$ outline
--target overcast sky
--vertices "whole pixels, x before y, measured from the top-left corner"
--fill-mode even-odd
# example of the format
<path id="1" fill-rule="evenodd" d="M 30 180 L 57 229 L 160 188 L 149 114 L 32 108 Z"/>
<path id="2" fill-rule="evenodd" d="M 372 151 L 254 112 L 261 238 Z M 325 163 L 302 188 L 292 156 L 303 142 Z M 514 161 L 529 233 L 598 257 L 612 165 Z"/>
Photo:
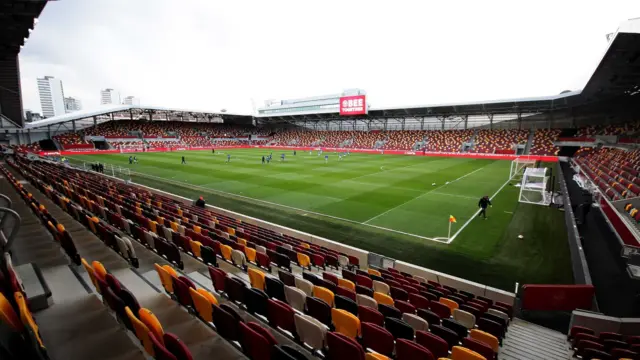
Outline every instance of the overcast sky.
<path id="1" fill-rule="evenodd" d="M 258 107 L 266 99 L 285 99 L 337 93 L 349 88 L 366 89 L 371 107 L 390 107 L 550 95 L 582 88 L 606 49 L 606 34 L 615 31 L 620 23 L 630 18 L 640 17 L 640 1 L 548 0 L 526 1 L 471 0 L 419 1 L 326 0 L 322 1 L 256 0 L 65 0 L 48 3 L 20 55 L 24 109 L 41 111 L 35 78 L 50 75 L 62 79 L 65 96 L 80 98 L 85 109 L 99 106 L 99 89 L 116 88 L 122 96 L 135 95 L 145 105 L 216 111 L 224 108 L 230 112 L 251 113 L 253 99 Z"/>

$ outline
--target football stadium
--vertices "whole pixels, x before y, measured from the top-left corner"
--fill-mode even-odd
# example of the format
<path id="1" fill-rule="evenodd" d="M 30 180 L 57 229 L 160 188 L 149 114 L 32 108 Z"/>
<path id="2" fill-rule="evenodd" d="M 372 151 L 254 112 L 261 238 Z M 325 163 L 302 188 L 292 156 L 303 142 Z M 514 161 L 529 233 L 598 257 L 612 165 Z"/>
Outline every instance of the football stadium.
<path id="1" fill-rule="evenodd" d="M 625 20 L 607 37 L 608 45 L 582 89 L 554 95 L 400 107 L 377 107 L 364 89 L 347 89 L 328 95 L 267 101 L 250 114 L 130 104 L 114 104 L 25 121 L 17 57 L 47 1 L 17 1 L 0 9 L 0 50 L 0 144 L 4 153 L 0 166 L 0 241 L 3 253 L 0 262 L 0 359 L 154 359 L 163 360 L 218 359 L 441 359 L 462 360 L 525 359 L 640 359 L 640 19 Z"/>

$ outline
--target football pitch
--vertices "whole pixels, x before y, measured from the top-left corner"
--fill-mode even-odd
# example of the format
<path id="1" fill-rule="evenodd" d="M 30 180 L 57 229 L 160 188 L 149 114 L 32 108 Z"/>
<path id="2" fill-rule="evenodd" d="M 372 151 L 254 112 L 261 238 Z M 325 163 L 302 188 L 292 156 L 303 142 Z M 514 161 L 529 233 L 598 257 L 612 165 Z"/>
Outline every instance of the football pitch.
<path id="1" fill-rule="evenodd" d="M 321 154 L 298 151 L 294 157 L 292 150 L 239 149 L 215 151 L 187 151 L 164 153 L 136 153 L 138 164 L 129 165 L 127 154 L 72 156 L 71 162 L 101 162 L 107 164 L 105 173 L 110 174 L 112 166 L 130 169 L 132 181 L 191 198 L 204 196 L 209 204 L 214 205 L 344 243 L 393 258 L 512 291 L 515 283 L 572 283 L 572 278 L 563 213 L 551 208 L 518 203 L 518 189 L 509 180 L 510 161 L 499 160 L 391 155 L 351 154 L 340 160 L 338 154 L 332 152 Z M 487 221 L 477 216 L 479 198 L 485 195 L 492 197 L 493 207 L 489 208 Z M 262 165 L 262 156 L 274 155 L 270 163 Z M 449 216 L 456 218 L 449 232 Z M 181 156 L 186 157 L 186 164 L 181 164 Z M 116 167 L 115 176 L 123 175 Z"/>

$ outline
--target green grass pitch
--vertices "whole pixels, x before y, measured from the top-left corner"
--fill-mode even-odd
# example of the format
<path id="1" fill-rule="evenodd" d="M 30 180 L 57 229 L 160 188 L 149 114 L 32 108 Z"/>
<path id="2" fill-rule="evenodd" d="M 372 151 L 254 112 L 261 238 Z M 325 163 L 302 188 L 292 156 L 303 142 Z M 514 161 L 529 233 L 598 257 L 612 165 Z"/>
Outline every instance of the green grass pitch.
<path id="1" fill-rule="evenodd" d="M 503 289 L 513 291 L 515 283 L 572 283 L 570 259 L 563 213 L 551 208 L 518 203 L 518 188 L 508 181 L 510 161 L 499 160 L 391 155 L 350 154 L 340 162 L 336 153 L 330 152 L 328 163 L 316 153 L 274 150 L 271 164 L 261 164 L 261 157 L 273 151 L 265 149 L 217 150 L 215 155 L 208 151 L 186 151 L 166 153 L 137 153 L 138 164 L 128 165 L 128 154 L 73 156 L 71 162 L 100 162 L 108 164 L 105 173 L 110 173 L 111 165 L 131 168 L 133 181 L 191 198 L 205 196 L 208 203 L 371 251 L 376 253 Z M 475 217 L 478 200 L 483 195 L 493 196 L 493 203 L 487 220 Z M 449 214 L 457 219 L 448 238 Z M 187 165 L 180 164 L 181 156 L 186 156 Z M 285 153 L 285 162 L 280 161 L 281 153 Z M 227 163 L 227 154 L 231 154 L 231 161 Z"/>

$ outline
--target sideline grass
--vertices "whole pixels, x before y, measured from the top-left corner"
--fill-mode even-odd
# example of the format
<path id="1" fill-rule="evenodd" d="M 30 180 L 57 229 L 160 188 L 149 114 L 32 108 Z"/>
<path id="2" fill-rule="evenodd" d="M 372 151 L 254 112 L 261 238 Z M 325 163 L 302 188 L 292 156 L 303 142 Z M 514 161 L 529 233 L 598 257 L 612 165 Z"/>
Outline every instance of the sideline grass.
<path id="1" fill-rule="evenodd" d="M 330 153 L 329 163 L 325 165 L 324 156 L 300 152 L 295 157 L 287 150 L 284 164 L 279 162 L 280 152 L 274 152 L 274 159 L 270 165 L 261 165 L 261 156 L 269 154 L 268 149 L 229 150 L 231 162 L 226 164 L 226 153 L 214 155 L 206 151 L 136 154 L 140 164 L 131 166 L 132 170 L 172 181 L 133 176 L 133 181 L 191 198 L 204 195 L 211 204 L 362 248 L 380 254 L 511 291 L 516 281 L 522 283 L 572 283 L 571 269 L 562 212 L 553 209 L 517 203 L 518 189 L 508 184 L 497 194 L 487 220 L 473 219 L 451 244 L 447 245 L 379 228 L 387 228 L 424 237 L 446 237 L 450 213 L 457 218 L 452 233 L 474 215 L 480 195 L 493 195 L 507 180 L 510 162 L 503 161 L 450 158 L 352 154 L 343 161 L 338 161 L 337 155 Z M 96 161 L 128 167 L 128 154 L 73 156 L 72 161 Z M 219 191 L 236 194 L 265 201 L 259 202 L 225 194 Z M 179 163 L 183 154 L 188 162 L 185 166 Z M 525 239 L 517 239 L 521 233 Z"/>

